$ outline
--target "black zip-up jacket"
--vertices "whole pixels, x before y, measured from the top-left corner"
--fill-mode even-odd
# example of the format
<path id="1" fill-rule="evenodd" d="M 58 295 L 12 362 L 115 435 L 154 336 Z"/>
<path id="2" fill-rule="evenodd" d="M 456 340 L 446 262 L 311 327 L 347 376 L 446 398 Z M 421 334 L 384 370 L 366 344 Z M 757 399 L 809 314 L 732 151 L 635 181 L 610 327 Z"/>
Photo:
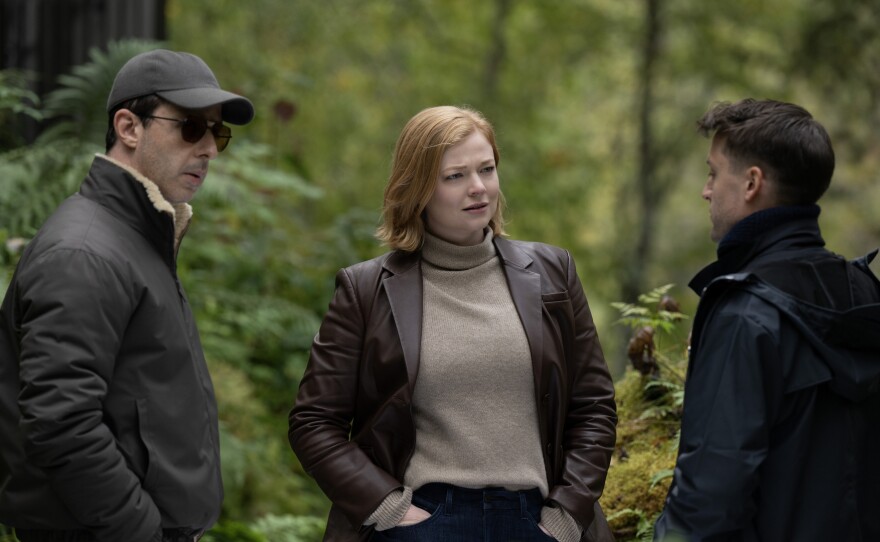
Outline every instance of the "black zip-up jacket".
<path id="1" fill-rule="evenodd" d="M 187 204 L 171 207 L 153 182 L 99 155 L 78 192 L 61 204 L 25 249 L 0 311 L 0 523 L 24 529 L 87 530 L 101 541 L 150 541 L 162 527 L 207 528 L 218 519 L 222 497 L 217 416 L 214 394 L 192 313 L 176 273 L 176 248 L 192 212 Z"/>
<path id="2" fill-rule="evenodd" d="M 852 542 L 880 540 L 880 404 L 880 284 L 867 265 L 876 253 L 851 263 L 825 250 L 817 223 L 818 207 L 770 210 L 746 221 L 757 232 L 749 241 L 720 251 L 720 259 L 699 274 L 691 284 L 701 297 L 693 328 L 679 455 L 665 509 L 656 526 L 655 540 L 804 542 L 836 540 Z"/>

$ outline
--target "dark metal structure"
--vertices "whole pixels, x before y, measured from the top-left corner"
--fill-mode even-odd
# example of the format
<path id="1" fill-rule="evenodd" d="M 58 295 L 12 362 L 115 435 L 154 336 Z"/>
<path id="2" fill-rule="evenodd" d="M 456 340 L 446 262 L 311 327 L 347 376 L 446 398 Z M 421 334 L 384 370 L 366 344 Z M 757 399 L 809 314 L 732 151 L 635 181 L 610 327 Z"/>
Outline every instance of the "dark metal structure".
<path id="1" fill-rule="evenodd" d="M 128 38 L 162 40 L 166 37 L 165 16 L 165 0 L 0 0 L 0 69 L 20 69 L 36 74 L 33 90 L 42 97 L 55 87 L 58 76 L 69 71 L 71 67 L 86 61 L 91 47 L 104 48 L 108 42 Z M 28 140 L 35 134 L 28 133 Z M 31 127 L 28 132 L 36 129 Z"/>

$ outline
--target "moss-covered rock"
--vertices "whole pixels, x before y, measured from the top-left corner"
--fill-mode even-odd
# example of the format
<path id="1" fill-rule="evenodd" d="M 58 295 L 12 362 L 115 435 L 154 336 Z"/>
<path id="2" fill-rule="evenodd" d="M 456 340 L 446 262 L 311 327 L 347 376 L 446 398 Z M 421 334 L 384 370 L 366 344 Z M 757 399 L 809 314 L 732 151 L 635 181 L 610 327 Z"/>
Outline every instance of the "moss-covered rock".
<path id="1" fill-rule="evenodd" d="M 603 494 L 600 502 L 618 542 L 649 539 L 653 524 L 663 507 L 676 457 L 680 411 L 678 405 L 677 384 L 663 381 L 663 376 L 647 376 L 630 369 L 616 385 L 616 397 L 619 417 L 617 443 Z"/>

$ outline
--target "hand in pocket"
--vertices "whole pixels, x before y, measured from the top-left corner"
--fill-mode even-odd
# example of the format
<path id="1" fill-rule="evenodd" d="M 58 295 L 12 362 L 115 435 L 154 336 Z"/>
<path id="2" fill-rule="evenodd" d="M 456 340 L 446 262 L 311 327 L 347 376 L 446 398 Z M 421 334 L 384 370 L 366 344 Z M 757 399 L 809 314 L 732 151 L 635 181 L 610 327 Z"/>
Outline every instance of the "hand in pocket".
<path id="1" fill-rule="evenodd" d="M 431 514 L 425 510 L 414 505 L 410 505 L 408 510 L 400 521 L 397 526 L 410 526 L 421 522 L 429 518 Z"/>

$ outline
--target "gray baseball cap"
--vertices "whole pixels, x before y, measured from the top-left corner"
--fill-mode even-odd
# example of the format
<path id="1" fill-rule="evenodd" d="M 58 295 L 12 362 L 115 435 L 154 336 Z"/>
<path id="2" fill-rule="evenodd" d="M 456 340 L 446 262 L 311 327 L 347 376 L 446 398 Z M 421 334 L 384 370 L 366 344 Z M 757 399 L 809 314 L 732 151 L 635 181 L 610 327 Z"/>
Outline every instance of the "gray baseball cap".
<path id="1" fill-rule="evenodd" d="M 155 94 L 170 103 L 185 109 L 201 109 L 217 105 L 222 105 L 222 118 L 224 122 L 237 125 L 245 125 L 254 118 L 254 109 L 252 103 L 246 98 L 221 89 L 217 80 L 211 70 L 203 60 L 193 54 L 162 49 L 158 49 L 136 55 L 127 62 L 117 74 L 108 98 L 107 111 L 111 111 L 121 103 L 134 98 Z"/>

